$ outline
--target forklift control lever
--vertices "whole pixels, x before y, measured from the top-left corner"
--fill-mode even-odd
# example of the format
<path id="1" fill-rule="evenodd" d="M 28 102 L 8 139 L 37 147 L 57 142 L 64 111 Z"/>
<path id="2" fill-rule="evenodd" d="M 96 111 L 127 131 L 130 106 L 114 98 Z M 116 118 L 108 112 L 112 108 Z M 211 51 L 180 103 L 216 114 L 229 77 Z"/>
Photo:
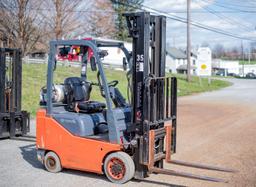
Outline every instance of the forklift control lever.
<path id="1" fill-rule="evenodd" d="M 110 86 L 114 87 L 119 83 L 118 80 L 114 80 L 108 83 L 109 88 Z"/>

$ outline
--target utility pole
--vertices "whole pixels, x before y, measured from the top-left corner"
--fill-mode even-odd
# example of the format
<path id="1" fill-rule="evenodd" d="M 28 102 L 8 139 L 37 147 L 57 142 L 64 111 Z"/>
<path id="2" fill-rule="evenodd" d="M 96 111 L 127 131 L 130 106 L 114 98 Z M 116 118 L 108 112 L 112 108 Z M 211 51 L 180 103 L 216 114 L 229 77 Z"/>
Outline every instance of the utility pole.
<path id="1" fill-rule="evenodd" d="M 243 68 L 243 77 L 245 77 L 244 68 L 245 63 L 244 58 L 244 53 L 243 40 L 241 40 L 241 56 Z"/>
<path id="2" fill-rule="evenodd" d="M 173 47 L 175 47 L 176 43 L 175 41 L 176 37 L 174 34 L 173 39 Z"/>
<path id="3" fill-rule="evenodd" d="M 249 52 L 248 61 L 250 62 L 248 62 L 250 65 L 251 53 L 251 43 L 249 41 Z"/>
<path id="4" fill-rule="evenodd" d="M 190 20 L 191 22 L 190 8 L 191 0 L 187 0 L 187 81 L 190 82 L 191 80 L 191 69 L 190 71 L 191 67 L 191 62 L 190 64 L 191 58 L 191 46 L 190 31 Z"/>

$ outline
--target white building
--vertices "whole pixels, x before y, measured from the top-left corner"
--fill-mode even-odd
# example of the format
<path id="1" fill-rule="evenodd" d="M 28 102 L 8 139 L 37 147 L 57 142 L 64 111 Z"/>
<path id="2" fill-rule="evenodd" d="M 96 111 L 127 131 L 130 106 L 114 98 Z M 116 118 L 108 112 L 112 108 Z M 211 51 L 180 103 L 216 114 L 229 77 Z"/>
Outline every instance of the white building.
<path id="1" fill-rule="evenodd" d="M 125 55 L 121 49 L 114 47 L 101 47 L 102 50 L 107 50 L 108 54 L 105 58 L 104 56 L 103 62 L 102 60 L 103 65 L 108 66 L 114 68 L 123 68 L 123 57 L 125 57 Z M 132 51 L 132 43 L 124 42 L 124 46 L 126 47 L 128 51 Z"/>
<path id="2" fill-rule="evenodd" d="M 246 64 L 248 65 L 239 65 L 239 75 L 242 76 L 246 76 L 247 73 L 252 73 L 256 74 L 256 65 L 254 65 L 256 64 L 252 65 Z"/>
<path id="3" fill-rule="evenodd" d="M 240 71 L 241 71 L 240 68 L 239 61 L 224 60 L 218 59 L 214 59 L 212 65 L 213 70 L 214 74 L 219 73 L 219 75 L 226 76 L 231 73 L 236 74 L 236 75 L 241 74 Z"/>
<path id="4" fill-rule="evenodd" d="M 186 54 L 182 51 L 176 48 L 172 47 L 166 49 L 166 72 L 177 73 L 183 73 L 183 74 L 187 72 L 187 58 Z M 191 57 L 191 74 L 195 74 L 196 56 L 192 54 Z"/>

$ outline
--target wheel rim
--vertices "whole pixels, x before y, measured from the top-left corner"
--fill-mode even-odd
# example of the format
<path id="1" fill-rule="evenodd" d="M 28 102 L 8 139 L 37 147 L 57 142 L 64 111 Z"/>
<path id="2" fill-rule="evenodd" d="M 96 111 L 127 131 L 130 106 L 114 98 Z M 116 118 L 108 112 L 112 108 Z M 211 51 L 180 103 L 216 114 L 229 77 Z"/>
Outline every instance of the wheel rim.
<path id="1" fill-rule="evenodd" d="M 54 170 L 56 167 L 56 162 L 55 158 L 54 158 L 50 156 L 49 158 L 48 156 L 46 163 L 47 167 L 51 170 Z"/>
<path id="2" fill-rule="evenodd" d="M 113 158 L 112 158 L 108 161 L 107 166 L 107 171 L 111 178 L 112 178 L 116 180 L 120 180 L 125 176 L 126 168 L 124 162 L 120 159 L 115 157 Z"/>

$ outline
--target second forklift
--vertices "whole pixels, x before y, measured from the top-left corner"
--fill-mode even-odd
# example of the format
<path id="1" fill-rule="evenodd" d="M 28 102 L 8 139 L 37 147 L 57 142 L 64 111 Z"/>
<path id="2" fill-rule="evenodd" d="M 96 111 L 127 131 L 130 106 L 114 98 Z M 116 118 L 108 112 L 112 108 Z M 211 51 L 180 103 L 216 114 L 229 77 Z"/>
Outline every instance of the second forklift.
<path id="1" fill-rule="evenodd" d="M 0 138 L 15 138 L 15 136 L 25 136 L 29 132 L 30 128 L 30 116 L 29 112 L 22 110 L 21 102 L 22 84 L 22 69 L 21 50 L 12 48 L 0 48 Z"/>

